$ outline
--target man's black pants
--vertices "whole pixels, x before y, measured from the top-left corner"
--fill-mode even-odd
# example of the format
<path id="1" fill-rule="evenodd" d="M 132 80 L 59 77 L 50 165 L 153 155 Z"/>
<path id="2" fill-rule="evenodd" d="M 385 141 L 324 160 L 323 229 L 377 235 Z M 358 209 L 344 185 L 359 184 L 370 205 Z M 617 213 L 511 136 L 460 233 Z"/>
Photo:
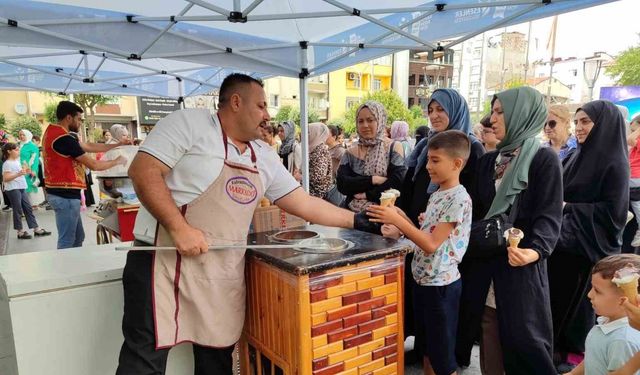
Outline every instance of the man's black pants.
<path id="1" fill-rule="evenodd" d="M 124 297 L 124 314 L 122 326 L 124 339 L 119 358 L 119 364 L 115 375 L 164 375 L 166 366 L 169 349 L 155 350 L 155 336 L 152 299 L 152 277 L 153 257 L 151 253 L 144 251 L 130 251 L 127 255 L 127 260 L 123 275 Z M 215 349 L 193 344 L 195 370 L 194 375 L 232 375 L 232 354 L 234 347 Z M 136 246 L 147 245 L 136 241 Z"/>

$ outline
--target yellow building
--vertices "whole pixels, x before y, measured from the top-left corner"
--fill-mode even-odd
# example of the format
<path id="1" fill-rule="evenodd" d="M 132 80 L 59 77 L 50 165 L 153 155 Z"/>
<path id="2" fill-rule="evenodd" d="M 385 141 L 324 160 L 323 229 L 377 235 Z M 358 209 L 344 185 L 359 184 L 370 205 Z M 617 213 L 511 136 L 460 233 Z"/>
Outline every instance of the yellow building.
<path id="1" fill-rule="evenodd" d="M 342 118 L 345 112 L 360 101 L 367 93 L 383 90 L 390 90 L 392 86 L 392 56 L 387 56 L 355 65 L 329 73 L 329 120 Z"/>
<path id="2" fill-rule="evenodd" d="M 299 107 L 300 100 L 299 95 L 299 79 L 287 77 L 274 77 L 264 80 L 264 88 L 268 103 L 268 110 L 271 117 L 275 117 L 281 107 L 286 106 Z M 308 79 L 308 108 L 316 113 L 321 121 L 327 121 L 328 99 L 328 90 L 327 75 L 319 76 Z"/>
<path id="3" fill-rule="evenodd" d="M 42 92 L 30 91 L 0 91 L 0 113 L 4 114 L 7 125 L 21 115 L 31 116 L 37 119 L 42 125 L 43 131 L 49 124 L 46 120 L 44 115 L 46 105 L 50 103 L 56 103 L 62 99 L 54 95 L 50 95 Z M 136 97 L 125 96 L 121 96 L 113 103 L 95 107 L 95 117 L 96 127 L 107 129 L 112 125 L 116 123 L 122 124 L 128 127 L 130 132 L 134 137 L 138 137 L 137 120 L 138 107 Z"/>

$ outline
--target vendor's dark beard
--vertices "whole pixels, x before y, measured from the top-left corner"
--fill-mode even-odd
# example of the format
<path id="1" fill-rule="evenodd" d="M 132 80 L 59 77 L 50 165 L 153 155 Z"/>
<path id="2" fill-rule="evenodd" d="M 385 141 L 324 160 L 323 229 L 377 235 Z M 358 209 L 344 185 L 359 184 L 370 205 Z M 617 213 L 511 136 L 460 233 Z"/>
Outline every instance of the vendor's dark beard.
<path id="1" fill-rule="evenodd" d="M 69 125 L 69 130 L 73 132 L 78 132 L 80 128 L 80 126 L 75 126 L 75 124 L 73 125 Z"/>

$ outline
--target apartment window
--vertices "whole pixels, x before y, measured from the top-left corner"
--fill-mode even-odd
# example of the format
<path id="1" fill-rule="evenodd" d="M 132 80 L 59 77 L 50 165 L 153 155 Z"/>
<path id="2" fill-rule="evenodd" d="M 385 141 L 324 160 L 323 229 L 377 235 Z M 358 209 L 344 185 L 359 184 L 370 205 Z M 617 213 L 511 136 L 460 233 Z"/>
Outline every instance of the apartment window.
<path id="1" fill-rule="evenodd" d="M 412 97 L 409 97 L 408 100 L 408 106 L 411 107 L 414 105 L 415 101 L 416 100 Z"/>
<path id="2" fill-rule="evenodd" d="M 269 106 L 274 107 L 279 107 L 279 95 L 273 94 L 271 94 L 270 97 L 269 102 Z"/>
<path id="3" fill-rule="evenodd" d="M 479 101 L 480 100 L 476 97 L 472 97 L 470 98 L 469 99 L 469 108 L 470 106 L 472 110 L 478 107 Z"/>
<path id="4" fill-rule="evenodd" d="M 382 88 L 382 83 L 380 79 L 374 79 L 373 84 L 373 90 L 376 91 L 380 91 Z"/>
<path id="5" fill-rule="evenodd" d="M 474 75 L 480 74 L 480 67 L 478 66 L 473 66 L 471 70 L 471 74 Z"/>
<path id="6" fill-rule="evenodd" d="M 411 75 L 409 75 L 409 80 L 408 84 L 411 86 L 414 86 L 415 84 L 415 77 L 417 77 L 413 74 Z"/>
<path id="7" fill-rule="evenodd" d="M 358 97 L 347 97 L 346 100 L 346 109 L 348 110 L 354 107 L 359 103 L 361 99 Z"/>
<path id="8" fill-rule="evenodd" d="M 475 91 L 479 89 L 479 83 L 477 82 L 471 82 L 470 85 L 470 89 L 471 91 Z"/>
<path id="9" fill-rule="evenodd" d="M 476 48 L 475 48 L 473 52 L 473 57 L 476 58 L 480 58 L 482 55 L 482 48 L 478 48 L 480 47 Z"/>
<path id="10" fill-rule="evenodd" d="M 355 74 L 355 76 L 353 80 L 353 87 L 356 88 L 361 88 L 361 76 L 359 74 Z"/>

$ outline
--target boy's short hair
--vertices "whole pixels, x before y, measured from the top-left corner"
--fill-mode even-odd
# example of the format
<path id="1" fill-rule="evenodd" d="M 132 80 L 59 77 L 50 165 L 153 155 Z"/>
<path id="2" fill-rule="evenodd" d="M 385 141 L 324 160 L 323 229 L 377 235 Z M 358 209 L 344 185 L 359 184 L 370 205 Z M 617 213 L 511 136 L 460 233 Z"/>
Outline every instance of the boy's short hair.
<path id="1" fill-rule="evenodd" d="M 448 130 L 436 134 L 431 137 L 426 148 L 429 150 L 442 150 L 453 158 L 461 158 L 465 163 L 468 159 L 470 154 L 470 141 L 468 136 L 462 132 L 457 130 Z"/>
<path id="2" fill-rule="evenodd" d="M 623 268 L 628 264 L 632 264 L 636 268 L 640 269 L 640 255 L 632 254 L 617 254 L 615 255 L 607 256 L 596 263 L 592 270 L 592 274 L 599 274 L 604 279 L 611 280 L 614 276 L 616 271 Z"/>

